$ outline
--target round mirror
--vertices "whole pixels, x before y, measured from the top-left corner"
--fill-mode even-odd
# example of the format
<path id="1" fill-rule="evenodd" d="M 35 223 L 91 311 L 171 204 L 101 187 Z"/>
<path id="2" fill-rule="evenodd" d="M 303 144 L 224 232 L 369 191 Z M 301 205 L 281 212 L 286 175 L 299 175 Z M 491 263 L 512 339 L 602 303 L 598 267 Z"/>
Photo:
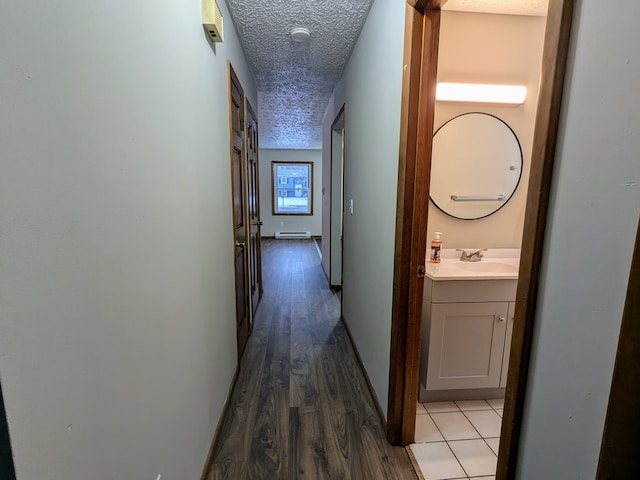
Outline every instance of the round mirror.
<path id="1" fill-rule="evenodd" d="M 466 220 L 483 218 L 495 212 L 505 205 L 514 193 L 519 183 L 523 167 L 523 158 L 520 144 L 514 132 L 504 121 L 490 114 L 473 112 L 454 117 L 439 128 L 434 135 L 431 171 L 430 198 L 439 209 L 452 217 Z"/>

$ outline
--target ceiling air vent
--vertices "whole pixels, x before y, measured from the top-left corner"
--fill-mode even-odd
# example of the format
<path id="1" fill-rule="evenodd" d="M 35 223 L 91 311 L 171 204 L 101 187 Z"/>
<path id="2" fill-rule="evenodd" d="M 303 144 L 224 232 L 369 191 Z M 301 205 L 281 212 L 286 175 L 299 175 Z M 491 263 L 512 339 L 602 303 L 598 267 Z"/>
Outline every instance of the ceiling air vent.
<path id="1" fill-rule="evenodd" d="M 213 42 L 223 42 L 223 18 L 216 0 L 202 0 L 202 19 L 203 25 L 207 33 Z"/>

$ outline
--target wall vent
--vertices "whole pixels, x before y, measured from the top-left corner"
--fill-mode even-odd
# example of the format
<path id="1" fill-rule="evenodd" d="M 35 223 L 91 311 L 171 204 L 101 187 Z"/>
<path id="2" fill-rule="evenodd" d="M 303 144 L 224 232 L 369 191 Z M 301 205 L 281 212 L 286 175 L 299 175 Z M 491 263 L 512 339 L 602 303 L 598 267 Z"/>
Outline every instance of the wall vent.
<path id="1" fill-rule="evenodd" d="M 223 18 L 219 7 L 216 0 L 202 0 L 202 21 L 205 30 L 213 42 L 223 42 Z"/>
<path id="2" fill-rule="evenodd" d="M 311 238 L 311 232 L 307 231 L 275 231 L 275 239 L 307 239 Z"/>

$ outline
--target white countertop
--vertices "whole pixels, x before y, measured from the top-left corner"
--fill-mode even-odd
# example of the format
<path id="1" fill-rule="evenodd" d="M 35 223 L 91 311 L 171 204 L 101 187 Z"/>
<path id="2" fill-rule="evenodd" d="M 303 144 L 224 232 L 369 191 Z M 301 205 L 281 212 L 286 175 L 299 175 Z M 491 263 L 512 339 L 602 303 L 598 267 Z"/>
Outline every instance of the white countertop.
<path id="1" fill-rule="evenodd" d="M 509 280 L 518 278 L 520 249 L 489 249 L 483 253 L 483 258 L 477 262 L 460 261 L 461 252 L 451 249 L 443 249 L 441 253 L 441 263 L 426 263 L 426 276 L 433 280 L 489 280 L 502 279 Z M 480 249 L 478 248 L 464 248 L 469 252 Z"/>

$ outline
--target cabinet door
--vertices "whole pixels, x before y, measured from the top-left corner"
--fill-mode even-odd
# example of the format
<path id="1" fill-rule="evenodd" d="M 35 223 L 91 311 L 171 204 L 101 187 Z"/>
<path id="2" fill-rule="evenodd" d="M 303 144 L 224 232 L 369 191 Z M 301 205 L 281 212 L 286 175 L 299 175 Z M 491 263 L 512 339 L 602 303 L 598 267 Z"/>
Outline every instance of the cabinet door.
<path id="1" fill-rule="evenodd" d="M 427 370 L 427 390 L 479 388 L 499 387 L 502 365 L 508 305 L 507 301 L 497 303 L 469 303 L 431 304 L 431 329 L 429 343 L 429 354 Z"/>
<path id="2" fill-rule="evenodd" d="M 506 387 L 507 378 L 512 335 L 514 319 L 515 306 L 515 302 L 509 302 L 508 308 L 507 323 L 506 329 L 504 351 L 502 365 L 502 371 L 501 376 L 500 387 Z"/>

